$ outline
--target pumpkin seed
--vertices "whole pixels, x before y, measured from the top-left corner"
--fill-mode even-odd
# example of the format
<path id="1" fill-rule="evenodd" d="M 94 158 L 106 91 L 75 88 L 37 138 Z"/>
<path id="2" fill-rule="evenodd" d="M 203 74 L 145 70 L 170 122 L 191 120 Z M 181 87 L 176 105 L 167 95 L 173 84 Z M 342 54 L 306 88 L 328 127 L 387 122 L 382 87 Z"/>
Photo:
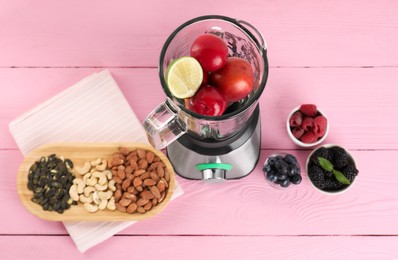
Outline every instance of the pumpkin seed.
<path id="1" fill-rule="evenodd" d="M 64 160 L 57 157 L 56 154 L 52 154 L 47 157 L 43 156 L 30 167 L 28 175 L 28 189 L 33 192 L 32 201 L 41 205 L 44 210 L 55 211 L 61 214 L 72 205 L 77 205 L 77 203 L 69 202 L 70 199 L 69 190 L 72 184 L 74 177 L 70 171 L 73 167 L 73 162 L 69 159 Z"/>

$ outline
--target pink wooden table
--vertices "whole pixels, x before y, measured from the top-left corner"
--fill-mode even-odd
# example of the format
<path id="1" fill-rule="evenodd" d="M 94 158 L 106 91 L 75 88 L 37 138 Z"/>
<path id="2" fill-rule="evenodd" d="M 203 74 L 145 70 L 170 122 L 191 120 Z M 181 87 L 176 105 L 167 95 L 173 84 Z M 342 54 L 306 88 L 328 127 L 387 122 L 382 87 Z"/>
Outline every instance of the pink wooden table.
<path id="1" fill-rule="evenodd" d="M 385 259 L 398 258 L 398 176 L 397 172 L 398 138 L 398 2 L 393 0 L 279 1 L 244 1 L 208 0 L 192 3 L 181 0 L 158 1 L 6 1 L 0 0 L 0 206 L 0 259 L 141 259 L 283 259 L 291 258 L 304 259 Z M 269 81 L 260 101 L 261 106 L 262 132 L 261 158 L 255 170 L 247 178 L 214 185 L 177 178 L 185 194 L 174 201 L 160 215 L 132 226 L 83 254 L 79 253 L 61 223 L 44 221 L 30 214 L 20 203 L 16 190 L 16 172 L 23 158 L 8 130 L 8 125 L 13 119 L 88 75 L 108 68 L 141 121 L 164 97 L 157 74 L 157 63 L 161 48 L 168 35 L 184 21 L 204 14 L 220 14 L 249 21 L 259 29 L 267 40 L 270 66 Z M 302 184 L 285 191 L 275 190 L 265 182 L 261 168 L 266 157 L 273 152 L 289 152 L 297 156 L 303 167 L 310 150 L 297 148 L 289 139 L 284 127 L 286 116 L 292 108 L 301 103 L 317 103 L 328 115 L 332 126 L 326 143 L 337 143 L 349 149 L 356 159 L 360 172 L 355 186 L 348 192 L 339 196 L 324 196 L 313 189 L 305 172 Z"/>

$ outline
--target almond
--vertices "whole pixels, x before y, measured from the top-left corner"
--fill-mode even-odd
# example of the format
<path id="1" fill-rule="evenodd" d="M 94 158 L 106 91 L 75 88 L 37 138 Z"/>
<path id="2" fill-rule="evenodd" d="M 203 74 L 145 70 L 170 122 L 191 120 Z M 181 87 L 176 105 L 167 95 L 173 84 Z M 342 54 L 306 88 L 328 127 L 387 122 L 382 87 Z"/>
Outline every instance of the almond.
<path id="1" fill-rule="evenodd" d="M 115 183 L 120 184 L 122 184 L 123 180 L 117 176 L 114 176 L 113 179 L 115 182 Z"/>
<path id="2" fill-rule="evenodd" d="M 148 172 L 143 173 L 145 174 L 140 175 L 140 179 L 143 180 L 151 178 L 150 177 L 150 173 Z"/>
<path id="3" fill-rule="evenodd" d="M 168 183 L 170 180 L 170 173 L 168 169 L 166 167 L 165 172 L 165 176 L 164 177 Z"/>
<path id="4" fill-rule="evenodd" d="M 135 212 L 137 209 L 138 208 L 137 204 L 133 203 L 131 203 L 127 208 L 127 213 L 131 214 Z"/>
<path id="5" fill-rule="evenodd" d="M 126 212 L 127 211 L 126 207 L 123 206 L 119 203 L 115 203 L 116 209 L 122 212 Z"/>
<path id="6" fill-rule="evenodd" d="M 148 163 L 146 159 L 140 159 L 138 162 L 138 168 L 140 169 L 144 169 L 145 171 L 148 167 Z"/>
<path id="7" fill-rule="evenodd" d="M 144 207 L 145 210 L 148 211 L 152 208 L 152 204 L 150 200 Z"/>
<path id="8" fill-rule="evenodd" d="M 160 180 L 157 184 L 156 188 L 157 187 L 159 192 L 163 192 L 165 190 L 166 186 L 165 182 L 162 180 Z"/>
<path id="9" fill-rule="evenodd" d="M 133 182 L 134 187 L 137 187 L 141 185 L 142 184 L 142 180 L 138 177 L 136 177 Z"/>
<path id="10" fill-rule="evenodd" d="M 124 169 L 123 170 L 119 169 L 118 168 L 117 177 L 118 177 L 122 180 L 124 180 L 126 177 Z"/>
<path id="11" fill-rule="evenodd" d="M 131 204 L 132 200 L 126 199 L 121 199 L 119 202 L 119 204 L 125 207 L 129 206 Z"/>
<path id="12" fill-rule="evenodd" d="M 160 197 L 160 193 L 159 189 L 155 186 L 151 186 L 153 187 L 150 187 L 150 190 L 152 194 L 153 194 L 155 198 L 159 199 Z"/>
<path id="13" fill-rule="evenodd" d="M 161 178 L 164 177 L 165 172 L 164 174 L 164 169 L 160 164 L 157 168 L 157 172 L 160 178 L 161 176 Z"/>
<path id="14" fill-rule="evenodd" d="M 128 199 L 134 202 L 138 201 L 137 200 L 137 196 L 132 193 L 126 192 L 124 192 L 122 196 L 123 198 Z"/>
<path id="15" fill-rule="evenodd" d="M 148 151 L 146 155 L 146 159 L 148 163 L 152 163 L 154 159 L 155 155 L 153 152 L 149 151 Z"/>
<path id="16" fill-rule="evenodd" d="M 115 202 L 119 202 L 120 198 L 122 197 L 122 193 L 121 190 L 116 190 L 114 194 L 115 200 Z"/>
<path id="17" fill-rule="evenodd" d="M 146 190 L 141 193 L 141 197 L 145 199 L 150 200 L 154 198 L 154 194 L 148 190 Z"/>
<path id="18" fill-rule="evenodd" d="M 141 149 L 137 149 L 137 154 L 140 159 L 142 159 L 146 158 L 146 151 L 145 151 Z"/>
<path id="19" fill-rule="evenodd" d="M 139 169 L 141 170 L 137 170 L 134 172 L 134 176 L 139 176 L 145 173 L 146 171 L 143 169 Z"/>
<path id="20" fill-rule="evenodd" d="M 149 200 L 144 198 L 140 198 L 137 202 L 138 207 L 139 206 L 143 206 L 149 202 Z"/>
<path id="21" fill-rule="evenodd" d="M 151 179 L 152 179 L 157 182 L 161 179 L 160 178 L 157 173 L 153 172 L 151 172 L 150 175 Z"/>
<path id="22" fill-rule="evenodd" d="M 155 181 L 152 179 L 146 179 L 143 181 L 144 185 L 148 186 L 152 186 L 156 185 L 156 181 Z"/>
<path id="23" fill-rule="evenodd" d="M 142 214 L 146 212 L 146 210 L 142 207 L 141 206 L 137 208 L 137 211 Z"/>
<path id="24" fill-rule="evenodd" d="M 122 190 L 126 191 L 130 186 L 131 184 L 131 180 L 129 179 L 125 179 L 122 184 Z"/>

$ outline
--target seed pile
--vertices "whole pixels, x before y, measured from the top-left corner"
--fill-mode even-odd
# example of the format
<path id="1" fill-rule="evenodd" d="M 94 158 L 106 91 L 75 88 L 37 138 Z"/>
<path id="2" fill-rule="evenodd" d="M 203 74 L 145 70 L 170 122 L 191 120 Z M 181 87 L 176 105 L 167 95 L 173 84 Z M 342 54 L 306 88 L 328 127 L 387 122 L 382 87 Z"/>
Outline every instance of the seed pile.
<path id="1" fill-rule="evenodd" d="M 36 203 L 42 206 L 43 210 L 51 211 L 55 211 L 61 214 L 66 210 L 70 208 L 71 204 L 76 205 L 77 203 L 73 202 L 69 194 L 69 190 L 72 184 L 74 177 L 70 171 L 73 169 L 73 164 L 71 160 L 57 157 L 55 153 L 47 157 L 42 157 L 31 166 L 28 175 L 28 183 L 27 185 L 29 190 L 33 191 L 34 194 L 31 200 Z"/>

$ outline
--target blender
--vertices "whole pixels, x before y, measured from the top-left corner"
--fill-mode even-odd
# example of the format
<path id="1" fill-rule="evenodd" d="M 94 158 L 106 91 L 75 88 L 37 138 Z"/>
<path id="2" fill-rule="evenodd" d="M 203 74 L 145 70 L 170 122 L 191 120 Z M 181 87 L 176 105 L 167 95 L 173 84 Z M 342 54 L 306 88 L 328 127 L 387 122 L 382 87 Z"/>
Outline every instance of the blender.
<path id="1" fill-rule="evenodd" d="M 266 54 L 266 44 L 260 32 L 253 26 L 247 22 L 220 15 L 210 15 L 195 18 L 186 22 L 177 28 L 167 39 L 161 51 L 159 65 L 159 77 L 164 92 L 167 96 L 166 100 L 155 109 L 143 122 L 149 141 L 155 148 L 160 149 L 166 148 L 167 155 L 173 166 L 176 173 L 184 178 L 196 180 L 219 181 L 241 178 L 248 175 L 255 167 L 259 158 L 261 139 L 261 133 L 260 110 L 258 101 L 265 87 L 268 75 L 268 62 Z M 174 60 L 183 56 L 189 56 L 190 46 L 198 36 L 207 33 L 215 34 L 225 41 L 228 47 L 228 56 L 240 57 L 249 62 L 254 74 L 254 84 L 252 92 L 244 99 L 230 105 L 222 116 L 205 116 L 189 110 L 184 106 L 184 101 L 176 98 L 169 92 L 165 79 L 165 73 L 169 64 Z"/>

